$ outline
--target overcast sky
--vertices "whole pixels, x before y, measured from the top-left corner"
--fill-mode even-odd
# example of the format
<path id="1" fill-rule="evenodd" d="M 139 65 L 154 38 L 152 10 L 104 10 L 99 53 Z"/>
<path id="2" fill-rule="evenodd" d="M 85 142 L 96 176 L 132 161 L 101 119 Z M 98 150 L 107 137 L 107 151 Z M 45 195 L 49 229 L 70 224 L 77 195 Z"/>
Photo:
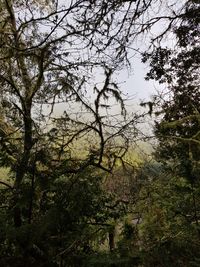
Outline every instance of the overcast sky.
<path id="1" fill-rule="evenodd" d="M 143 64 L 139 58 L 135 57 L 132 61 L 132 69 L 131 74 L 128 70 L 124 70 L 119 73 L 118 80 L 121 84 L 121 88 L 123 92 L 128 94 L 131 98 L 134 98 L 137 102 L 141 100 L 145 100 L 147 101 L 150 97 L 151 95 L 155 93 L 155 89 L 158 85 L 154 84 L 156 83 L 152 81 L 146 81 L 144 78 L 148 70 L 148 69 L 147 65 Z"/>

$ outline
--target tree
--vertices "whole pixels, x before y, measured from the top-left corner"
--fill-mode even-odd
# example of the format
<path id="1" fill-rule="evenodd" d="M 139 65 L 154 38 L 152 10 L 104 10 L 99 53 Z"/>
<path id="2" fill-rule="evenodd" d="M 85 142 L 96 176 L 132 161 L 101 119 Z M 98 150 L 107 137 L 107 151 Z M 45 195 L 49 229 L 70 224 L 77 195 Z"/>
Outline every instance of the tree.
<path id="1" fill-rule="evenodd" d="M 199 147 L 199 100 L 199 77 L 198 73 L 199 69 L 199 19 L 198 15 L 199 7 L 199 3 L 195 1 L 188 1 L 186 5 L 184 14 L 181 18 L 181 23 L 174 30 L 177 42 L 175 50 L 164 48 L 161 46 L 154 50 L 152 54 L 144 54 L 144 62 L 150 57 L 150 63 L 151 69 L 147 75 L 147 79 L 154 79 L 166 85 L 168 92 L 163 95 L 155 97 L 155 101 L 158 101 L 162 110 L 158 112 L 162 114 L 161 119 L 155 123 L 155 134 L 159 140 L 158 153 L 158 158 L 175 162 L 178 173 L 184 176 L 193 183 L 198 180 Z"/>
<path id="2" fill-rule="evenodd" d="M 171 248 L 172 243 L 181 245 L 183 250 L 188 246 L 184 244 L 184 239 L 188 241 L 188 233 L 192 237 L 190 241 L 191 246 L 191 250 L 186 250 L 183 258 L 179 254 L 179 259 L 185 260 L 185 266 L 194 266 L 199 264 L 199 255 L 195 254 L 195 247 L 199 242 L 199 217 L 200 213 L 199 204 L 199 152 L 200 146 L 199 139 L 200 115 L 199 103 L 200 99 L 199 74 L 199 36 L 199 1 L 187 1 L 184 7 L 184 15 L 181 16 L 179 24 L 174 29 L 174 36 L 176 39 L 174 48 L 167 48 L 162 46 L 154 47 L 153 52 L 144 54 L 144 61 L 149 60 L 150 64 L 150 70 L 147 75 L 147 79 L 154 79 L 167 87 L 165 92 L 155 96 L 153 105 L 158 104 L 157 109 L 157 115 L 160 115 L 155 124 L 155 135 L 158 140 L 158 146 L 155 153 L 156 159 L 164 164 L 164 168 L 170 176 L 167 181 L 172 186 L 165 185 L 165 191 L 167 195 L 171 190 L 172 202 L 169 195 L 165 206 L 163 200 L 161 207 L 162 219 L 168 217 L 167 221 L 170 222 L 171 220 L 179 217 L 180 221 L 181 234 L 184 238 L 180 241 L 178 236 L 174 238 L 174 242 L 168 244 Z M 161 241 L 164 237 L 163 233 L 158 237 L 162 236 Z M 159 205 L 159 200 L 157 200 L 156 205 Z M 189 262 L 192 257 L 194 262 Z M 148 218 L 152 220 L 152 214 Z M 159 245 L 154 248 L 159 249 Z M 167 251 L 171 250 L 168 246 Z M 171 228 L 170 233 L 174 231 Z M 151 225 L 155 226 L 155 222 Z M 175 222 L 172 222 L 169 227 Z M 173 205 L 169 208 L 172 203 Z M 152 229 L 146 231 L 151 231 Z"/>
<path id="3" fill-rule="evenodd" d="M 157 113 L 163 114 L 160 120 L 156 123 L 155 132 L 160 141 L 159 148 L 159 157 L 166 159 L 177 159 L 181 161 L 181 166 L 184 167 L 184 160 L 188 159 L 192 156 L 198 162 L 199 130 L 199 78 L 198 74 L 199 66 L 199 31 L 198 27 L 199 23 L 198 13 L 199 9 L 199 4 L 194 1 L 188 1 L 185 7 L 184 15 L 182 16 L 180 25 L 175 28 L 174 32 L 177 42 L 175 49 L 164 48 L 161 46 L 155 49 L 151 54 L 146 53 L 144 56 L 144 62 L 150 57 L 150 64 L 151 68 L 146 78 L 149 79 L 154 79 L 165 85 L 168 91 L 163 95 L 155 97 L 155 101 L 158 101 L 162 110 Z"/>
<path id="4" fill-rule="evenodd" d="M 56 262 L 54 253 L 50 254 L 52 247 L 44 248 L 43 239 L 37 240 L 36 232 L 40 232 L 42 238 L 47 237 L 53 240 L 53 235 L 58 236 L 62 230 L 68 239 L 63 241 L 61 237 L 54 242 L 49 242 L 56 252 L 70 248 L 83 248 L 82 241 L 78 240 L 76 246 L 72 245 L 76 240 L 75 232 L 79 226 L 79 234 L 91 228 L 85 226 L 90 222 L 103 225 L 110 215 L 103 204 L 95 208 L 97 200 L 94 195 L 100 190 L 98 181 L 93 176 L 97 176 L 95 167 L 108 172 L 112 170 L 117 160 L 122 158 L 127 151 L 129 140 L 129 130 L 135 127 L 137 116 L 125 122 L 126 115 L 123 100 L 117 85 L 112 76 L 114 71 L 121 68 L 127 55 L 126 47 L 132 34 L 131 29 L 135 24 L 136 20 L 147 10 L 151 2 L 130 2 L 114 1 L 108 3 L 104 1 L 68 1 L 65 5 L 58 1 L 16 1 L 6 0 L 0 2 L 0 11 L 1 15 L 0 28 L 1 33 L 0 44 L 0 63 L 1 67 L 0 76 L 0 138 L 1 151 L 0 156 L 1 166 L 9 167 L 11 182 L 1 181 L 1 218 L 5 225 L 2 231 L 2 265 L 17 264 L 19 259 L 19 265 L 26 265 L 25 257 L 30 267 L 31 262 L 51 265 L 52 261 Z M 109 111 L 110 105 L 106 102 L 113 96 L 121 108 L 121 114 L 117 116 Z M 104 72 L 104 77 L 99 85 L 95 80 L 95 71 Z M 64 113 L 57 117 L 55 113 L 59 104 L 64 105 Z M 90 89 L 94 90 L 94 101 L 89 102 L 88 93 Z M 80 204 L 77 199 L 79 194 L 83 197 Z M 94 211 L 100 215 L 94 218 Z M 70 230 L 74 235 L 70 239 Z M 104 217 L 100 216 L 104 209 Z M 87 209 L 82 206 L 85 202 Z M 59 210 L 58 205 L 63 205 Z M 70 210 L 68 205 L 73 206 Z"/>
<path id="5" fill-rule="evenodd" d="M 2 5 L 2 18 L 1 63 L 2 71 L 0 76 L 1 82 L 1 96 L 2 116 L 1 125 L 2 164 L 8 165 L 15 174 L 14 183 L 14 191 L 15 213 L 14 218 L 16 227 L 22 224 L 18 203 L 19 193 L 22 182 L 27 173 L 37 172 L 37 165 L 41 164 L 46 165 L 48 160 L 48 169 L 60 170 L 60 175 L 64 172 L 76 172 L 92 163 L 103 168 L 102 164 L 105 144 L 109 142 L 110 136 L 104 137 L 102 119 L 99 113 L 102 103 L 102 97 L 107 98 L 109 94 L 114 95 L 124 109 L 121 97 L 115 83 L 111 82 L 111 75 L 113 71 L 105 61 L 108 55 L 99 52 L 106 48 L 106 44 L 93 43 L 97 34 L 103 35 L 104 26 L 101 31 L 97 30 L 98 26 L 103 20 L 107 13 L 106 7 L 96 7 L 95 23 L 87 24 L 95 3 L 88 1 L 71 2 L 64 8 L 58 3 L 50 3 L 46 8 L 42 2 L 38 4 L 33 2 L 27 4 L 22 1 L 17 2 L 5 1 Z M 84 159 L 76 160 L 76 169 L 73 164 L 74 160 L 69 151 L 69 146 L 75 139 L 89 132 L 93 132 L 99 146 L 95 147 L 93 151 L 88 151 Z M 101 88 L 96 88 L 96 99 L 93 107 L 89 105 L 83 95 L 83 90 L 91 75 L 89 69 L 96 65 L 105 69 L 105 81 Z M 82 121 L 70 116 L 69 111 L 65 112 L 61 118 L 54 120 L 50 117 L 56 104 L 62 102 L 74 104 L 76 101 L 81 103 L 81 108 L 86 112 L 90 112 L 92 117 L 91 122 Z M 46 116 L 41 111 L 47 104 L 51 105 L 51 110 L 46 109 L 50 116 Z M 52 124 L 56 122 L 58 128 L 48 129 L 47 123 Z M 52 159 L 47 160 L 48 150 L 52 152 Z M 120 136 L 120 127 L 114 134 Z M 25 13 L 21 12 L 17 15 L 18 11 L 24 9 Z M 68 169 L 63 165 L 68 164 Z M 76 14 L 75 19 L 71 18 Z M 47 23 L 48 28 L 44 29 Z"/>

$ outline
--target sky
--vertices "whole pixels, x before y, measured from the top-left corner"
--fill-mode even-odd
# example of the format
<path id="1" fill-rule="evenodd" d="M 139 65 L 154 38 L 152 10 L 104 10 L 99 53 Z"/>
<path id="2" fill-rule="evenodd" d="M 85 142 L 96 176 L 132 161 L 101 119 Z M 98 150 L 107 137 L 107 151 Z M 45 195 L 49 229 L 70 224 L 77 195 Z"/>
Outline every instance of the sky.
<path id="1" fill-rule="evenodd" d="M 128 94 L 132 99 L 138 102 L 139 101 L 147 101 L 150 99 L 151 95 L 155 93 L 157 85 L 152 81 L 147 81 L 145 80 L 145 76 L 148 70 L 148 66 L 142 63 L 139 57 L 135 57 L 132 61 L 132 71 L 125 70 L 125 69 L 119 74 L 118 79 L 118 80 L 121 84 L 120 88 L 121 88 L 123 92 Z"/>
<path id="2" fill-rule="evenodd" d="M 142 102 L 146 102 L 151 100 L 152 95 L 156 94 L 156 90 L 160 86 L 154 81 L 146 81 L 145 76 L 148 71 L 148 66 L 141 62 L 141 58 L 136 55 L 131 60 L 131 70 L 126 68 L 122 70 L 115 74 L 114 79 L 117 82 L 122 93 L 122 98 L 129 100 L 125 101 L 127 111 L 130 113 L 139 111 L 143 112 L 146 110 L 138 104 Z M 59 104 L 55 110 L 57 116 L 61 115 L 67 104 Z M 93 102 L 95 98 L 91 90 L 88 90 L 87 95 L 89 101 Z M 95 77 L 98 81 L 102 79 L 101 73 L 97 72 Z M 113 111 L 116 112 L 120 110 L 120 106 L 116 104 L 114 108 L 113 106 Z"/>

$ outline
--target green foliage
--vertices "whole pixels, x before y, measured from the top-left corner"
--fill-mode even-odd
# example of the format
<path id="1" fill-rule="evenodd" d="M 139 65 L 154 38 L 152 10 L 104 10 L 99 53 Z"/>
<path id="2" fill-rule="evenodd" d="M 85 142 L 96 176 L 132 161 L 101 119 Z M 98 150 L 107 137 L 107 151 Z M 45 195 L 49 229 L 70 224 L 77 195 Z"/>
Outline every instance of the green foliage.
<path id="1" fill-rule="evenodd" d="M 113 217 L 113 213 L 106 207 L 112 199 L 102 190 L 102 175 L 94 168 L 89 168 L 82 172 L 76 175 L 62 176 L 54 181 L 49 181 L 45 188 L 39 184 L 34 188 L 34 194 L 33 207 L 31 221 L 26 221 L 27 215 L 30 212 L 28 203 L 31 195 L 27 180 L 23 187 L 23 194 L 19 202 L 22 212 L 23 225 L 18 229 L 12 226 L 12 216 L 9 217 L 6 209 L 1 211 L 1 246 L 2 263 L 5 259 L 3 256 L 7 257 L 7 249 L 11 258 L 25 255 L 36 264 L 42 258 L 46 263 L 48 259 L 55 263 L 59 261 L 62 254 L 62 260 L 66 265 L 72 258 L 76 259 L 76 255 L 86 255 L 93 250 L 92 242 L 96 240 L 97 236 L 100 231 L 107 231 L 109 220 Z M 1 206 L 7 205 L 8 197 L 5 198 L 7 190 L 1 191 Z M 8 220 L 11 223 L 8 225 Z"/>
<path id="2" fill-rule="evenodd" d="M 161 266 L 194 266 L 199 263 L 200 255 L 198 248 L 200 244 L 199 237 L 199 223 L 198 219 L 200 207 L 200 193 L 199 186 L 192 187 L 190 183 L 186 178 L 175 175 L 173 171 L 169 172 L 160 164 L 155 163 L 145 164 L 139 171 L 138 176 L 141 180 L 139 194 L 136 201 L 132 207 L 132 211 L 129 216 L 129 220 L 124 223 L 120 239 L 118 243 L 118 249 L 121 256 L 137 258 L 141 265 L 146 267 Z"/>
<path id="3" fill-rule="evenodd" d="M 200 239 L 199 224 L 200 213 L 199 168 L 200 159 L 199 154 L 200 149 L 199 136 L 200 123 L 199 116 L 200 112 L 199 105 L 200 100 L 199 81 L 199 15 L 199 5 L 198 1 L 187 1 L 184 7 L 181 23 L 176 26 L 174 33 L 177 43 L 177 48 L 175 50 L 160 46 L 151 53 L 144 54 L 144 61 L 150 60 L 150 70 L 147 75 L 147 79 L 154 79 L 161 83 L 165 84 L 168 90 L 162 96 L 154 96 L 155 104 L 159 104 L 157 114 L 162 114 L 162 117 L 157 120 L 155 126 L 155 134 L 158 140 L 158 144 L 155 156 L 160 163 L 161 168 L 156 170 L 157 174 L 156 176 L 151 172 L 143 171 L 140 175 L 147 180 L 140 192 L 140 200 L 138 201 L 136 210 L 141 214 L 141 222 L 138 226 L 141 254 L 145 266 L 198 266 L 200 257 L 198 248 Z"/>
<path id="4" fill-rule="evenodd" d="M 131 267 L 138 266 L 138 258 L 124 257 L 120 257 L 120 255 L 118 254 L 111 254 L 113 255 L 107 254 L 101 254 L 94 256 L 94 255 L 87 260 L 86 263 L 85 267 L 104 267 L 102 266 L 109 267 Z"/>
<path id="5" fill-rule="evenodd" d="M 199 3 L 188 1 L 184 8 L 184 14 L 179 25 L 175 28 L 174 33 L 177 43 L 178 49 L 172 50 L 165 48 L 161 46 L 143 57 L 145 62 L 149 57 L 151 69 L 147 75 L 147 79 L 154 79 L 167 85 L 168 90 L 163 98 L 155 97 L 157 103 L 159 101 L 161 112 L 164 116 L 155 124 L 155 133 L 159 141 L 159 146 L 157 152 L 157 160 L 175 160 L 177 163 L 177 171 L 191 181 L 199 178 L 198 177 L 199 166 L 198 168 L 200 145 L 199 140 L 200 116 L 199 101 L 200 103 L 199 74 L 198 76 L 200 57 L 199 48 L 199 16 L 197 15 L 199 10 Z"/>

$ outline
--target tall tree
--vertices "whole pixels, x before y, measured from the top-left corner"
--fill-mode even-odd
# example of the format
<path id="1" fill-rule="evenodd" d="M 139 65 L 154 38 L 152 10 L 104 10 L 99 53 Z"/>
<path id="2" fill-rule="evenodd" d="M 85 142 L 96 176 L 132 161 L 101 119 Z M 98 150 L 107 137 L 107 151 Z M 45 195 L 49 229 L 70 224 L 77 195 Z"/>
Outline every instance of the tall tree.
<path id="1" fill-rule="evenodd" d="M 155 97 L 154 101 L 158 104 L 158 113 L 161 117 L 156 121 L 155 128 L 155 134 L 158 140 L 158 147 L 156 153 L 157 160 L 162 161 L 168 171 L 175 177 L 178 182 L 175 187 L 176 198 L 181 190 L 182 197 L 182 205 L 177 205 L 174 201 L 174 208 L 178 214 L 181 214 L 182 218 L 186 218 L 187 226 L 187 231 L 192 231 L 194 237 L 192 242 L 194 246 L 200 237 L 199 232 L 199 219 L 200 215 L 199 200 L 199 188 L 200 138 L 200 110 L 199 106 L 200 100 L 199 73 L 200 53 L 200 40 L 199 15 L 200 5 L 199 1 L 187 1 L 184 7 L 184 15 L 181 16 L 179 24 L 174 29 L 175 47 L 170 49 L 162 46 L 156 47 L 152 53 L 144 54 L 144 61 L 150 60 L 150 70 L 147 75 L 147 79 L 155 79 L 166 87 L 165 92 Z M 185 227 L 184 220 L 181 227 Z M 192 253 L 191 251 L 186 253 Z"/>
<path id="2" fill-rule="evenodd" d="M 37 163 L 41 161 L 39 154 L 43 161 L 46 155 L 51 156 L 54 164 L 48 169 L 60 170 L 60 174 L 68 172 L 75 172 L 91 164 L 104 168 L 102 163 L 106 148 L 106 144 L 111 143 L 111 134 L 103 128 L 110 128 L 109 123 L 104 121 L 99 112 L 103 105 L 102 98 L 108 98 L 111 94 L 120 102 L 123 115 L 124 109 L 122 99 L 115 83 L 110 80 L 115 65 L 120 63 L 125 43 L 119 43 L 117 31 L 109 36 L 109 28 L 113 22 L 111 18 L 116 14 L 117 10 L 113 10 L 103 2 L 98 4 L 90 1 L 70 1 L 64 6 L 59 2 L 47 2 L 48 6 L 41 2 L 8 1 L 1 2 L 2 8 L 1 66 L 2 70 L 0 75 L 1 85 L 1 108 L 2 112 L 1 127 L 2 163 L 8 165 L 15 174 L 13 189 L 15 208 L 14 222 L 16 227 L 22 224 L 18 201 L 20 189 L 27 172 L 35 171 Z M 98 145 L 88 149 L 85 157 L 78 159 L 74 165 L 69 146 L 79 137 L 92 132 Z M 105 70 L 105 80 L 102 85 L 94 88 L 96 94 L 93 105 L 89 104 L 84 92 L 92 77 L 92 69 L 96 66 Z M 76 115 L 71 115 L 68 107 L 60 118 L 53 121 L 52 115 L 55 106 L 59 103 L 73 104 L 73 109 L 78 102 L 80 103 L 80 107 L 83 111 L 91 114 L 89 120 L 78 119 Z M 119 56 L 112 58 L 112 67 L 107 50 L 112 42 L 111 49 L 118 49 Z M 115 137 L 121 135 L 121 127 L 115 127 Z M 47 124 L 55 124 L 59 127 L 48 130 Z M 124 147 L 119 147 L 120 153 L 124 154 Z M 47 154 L 47 150 L 51 151 L 52 156 Z M 68 167 L 64 166 L 67 160 Z M 120 6 L 116 5 L 118 11 Z M 47 105 L 51 106 L 49 111 Z M 103 137 L 106 131 L 107 136 Z M 70 161 L 72 166 L 68 166 Z"/>
<path id="3" fill-rule="evenodd" d="M 199 108 L 200 95 L 199 80 L 199 64 L 200 60 L 199 56 L 200 46 L 199 15 L 199 5 L 198 1 L 188 1 L 184 8 L 184 15 L 181 16 L 181 22 L 174 30 L 174 35 L 176 38 L 176 43 L 174 49 L 168 49 L 161 46 L 155 49 L 152 54 L 145 54 L 144 61 L 150 58 L 150 63 L 151 69 L 147 75 L 147 79 L 155 79 L 166 86 L 166 91 L 158 96 L 155 97 L 155 101 L 159 102 L 161 109 L 158 113 L 162 114 L 161 120 L 156 123 L 155 132 L 159 140 L 159 153 L 158 157 L 165 159 L 177 159 L 180 163 L 181 170 L 187 177 L 189 179 L 193 180 L 194 178 L 191 173 L 192 169 L 192 164 L 199 161 L 199 129 L 200 125 Z"/>
<path id="4" fill-rule="evenodd" d="M 1 252 L 5 257 L 18 256 L 22 257 L 20 264 L 26 265 L 24 258 L 32 258 L 28 262 L 39 260 L 49 265 L 48 256 L 56 263 L 58 254 L 62 258 L 74 249 L 78 251 L 83 241 L 75 234 L 79 226 L 79 235 L 84 235 L 86 224 L 90 225 L 89 231 L 92 224 L 104 223 L 109 216 L 104 204 L 105 201 L 94 197 L 100 190 L 98 181 L 94 178 L 97 174 L 94 168 L 98 168 L 104 171 L 111 171 L 117 159 L 122 157 L 128 148 L 129 136 L 127 130 L 135 127 L 137 116 L 127 122 L 123 100 L 117 85 L 112 76 L 114 71 L 121 68 L 127 55 L 126 46 L 131 35 L 131 27 L 135 25 L 135 21 L 147 10 L 152 1 L 144 2 L 140 1 L 127 3 L 119 1 L 90 1 L 86 0 L 61 2 L 63 1 L 29 1 L 1 0 L 0 5 L 0 29 L 1 33 L 0 42 L 0 141 L 1 149 L 0 156 L 1 166 L 9 167 L 11 182 L 1 181 L 1 203 L 2 207 L 1 218 L 5 225 L 1 242 Z M 108 101 L 112 96 L 120 107 L 119 116 L 109 111 L 110 107 Z M 103 79 L 97 83 L 94 72 L 103 72 Z M 43 238 L 52 238 L 51 246 L 44 247 Z M 93 101 L 89 101 L 88 93 L 90 89 L 94 90 Z M 105 208 L 105 220 L 101 215 L 102 207 Z M 6 260 L 2 264 L 8 266 L 10 262 Z M 54 252 L 50 257 L 49 253 L 54 246 Z M 40 233 L 41 239 L 37 239 L 37 232 Z M 17 264 L 16 258 L 10 265 Z M 62 112 L 58 109 L 62 104 Z M 71 230 L 74 235 L 71 239 Z M 57 219 L 54 224 L 53 218 Z"/>

